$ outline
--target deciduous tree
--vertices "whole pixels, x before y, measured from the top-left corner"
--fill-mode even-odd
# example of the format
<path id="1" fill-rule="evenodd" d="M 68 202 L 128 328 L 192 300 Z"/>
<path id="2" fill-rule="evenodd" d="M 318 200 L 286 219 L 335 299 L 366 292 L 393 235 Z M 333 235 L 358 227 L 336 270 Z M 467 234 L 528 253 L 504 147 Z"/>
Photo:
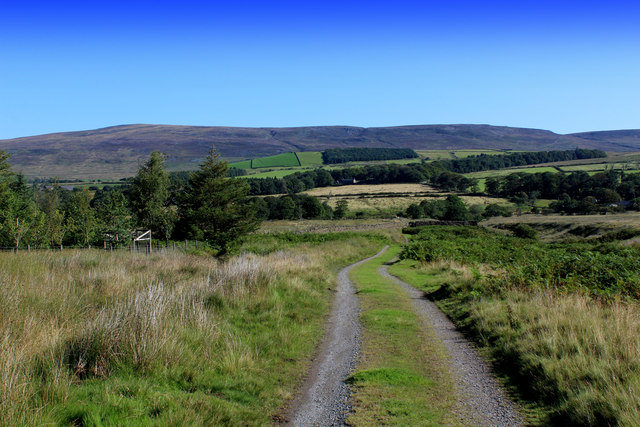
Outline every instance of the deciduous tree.
<path id="1" fill-rule="evenodd" d="M 169 206 L 170 186 L 170 178 L 164 167 L 166 155 L 154 150 L 145 164 L 141 166 L 131 186 L 129 195 L 132 211 L 135 217 L 137 225 L 146 229 L 150 229 L 154 235 L 163 237 L 168 240 L 173 230 L 176 219 L 175 209 Z"/>

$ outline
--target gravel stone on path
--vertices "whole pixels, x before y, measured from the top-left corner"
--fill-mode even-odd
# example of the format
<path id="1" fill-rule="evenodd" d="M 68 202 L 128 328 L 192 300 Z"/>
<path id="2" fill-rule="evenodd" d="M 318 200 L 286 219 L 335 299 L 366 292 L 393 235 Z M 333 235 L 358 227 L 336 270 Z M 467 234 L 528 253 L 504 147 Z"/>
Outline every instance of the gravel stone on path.
<path id="1" fill-rule="evenodd" d="M 307 378 L 300 391 L 297 398 L 293 401 L 288 414 L 288 425 L 297 426 L 343 426 L 350 411 L 349 399 L 350 391 L 345 381 L 355 367 L 359 355 L 361 327 L 359 322 L 360 308 L 355 286 L 348 277 L 350 269 L 382 254 L 388 247 L 384 247 L 378 254 L 353 264 L 341 270 L 338 275 L 337 289 L 330 317 L 326 327 L 326 332 Z"/>
<path id="2" fill-rule="evenodd" d="M 459 397 L 459 409 L 456 414 L 463 425 L 474 426 L 523 426 L 523 420 L 516 410 L 516 406 L 507 398 L 494 377 L 490 368 L 477 351 L 455 327 L 445 314 L 431 301 L 426 299 L 423 292 L 393 276 L 388 273 L 386 267 L 381 267 L 378 272 L 383 276 L 391 279 L 400 286 L 404 288 L 413 300 L 416 312 L 434 331 L 436 336 L 440 339 L 450 358 L 449 369 Z"/>

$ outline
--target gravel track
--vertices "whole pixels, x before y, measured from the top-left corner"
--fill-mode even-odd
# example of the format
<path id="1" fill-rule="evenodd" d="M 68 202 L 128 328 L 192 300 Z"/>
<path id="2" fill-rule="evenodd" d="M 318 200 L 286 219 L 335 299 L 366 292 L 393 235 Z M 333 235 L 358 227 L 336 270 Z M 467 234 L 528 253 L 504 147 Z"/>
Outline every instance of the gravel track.
<path id="1" fill-rule="evenodd" d="M 389 274 L 385 267 L 381 267 L 378 272 L 383 276 L 391 279 L 400 286 L 404 288 L 413 300 L 416 313 L 421 316 L 425 324 L 432 328 L 436 336 L 441 341 L 449 356 L 448 365 L 459 399 L 456 414 L 463 425 L 476 426 L 523 426 L 522 419 L 515 409 L 515 405 L 508 399 L 496 381 L 488 365 L 479 355 L 477 351 L 464 337 L 442 311 L 431 301 L 426 299 L 423 292 Z"/>
<path id="2" fill-rule="evenodd" d="M 343 426 L 350 410 L 349 399 L 350 391 L 345 380 L 355 367 L 359 355 L 360 341 L 360 325 L 359 320 L 360 308 L 355 286 L 347 277 L 350 269 L 382 254 L 387 249 L 386 245 L 378 254 L 350 265 L 339 272 L 337 282 L 337 289 L 331 313 L 326 326 L 326 332 L 308 375 L 297 397 L 292 403 L 287 417 L 289 426 Z"/>

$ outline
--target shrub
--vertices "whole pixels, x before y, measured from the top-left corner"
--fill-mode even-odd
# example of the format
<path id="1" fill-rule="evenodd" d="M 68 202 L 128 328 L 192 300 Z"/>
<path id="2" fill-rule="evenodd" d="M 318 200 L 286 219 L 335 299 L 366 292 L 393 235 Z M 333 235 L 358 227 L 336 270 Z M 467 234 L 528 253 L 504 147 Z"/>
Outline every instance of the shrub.
<path id="1" fill-rule="evenodd" d="M 514 236 L 521 238 L 530 239 L 537 239 L 538 235 L 537 231 L 529 225 L 520 223 L 515 225 L 516 226 L 511 227 L 512 233 L 513 231 Z"/>

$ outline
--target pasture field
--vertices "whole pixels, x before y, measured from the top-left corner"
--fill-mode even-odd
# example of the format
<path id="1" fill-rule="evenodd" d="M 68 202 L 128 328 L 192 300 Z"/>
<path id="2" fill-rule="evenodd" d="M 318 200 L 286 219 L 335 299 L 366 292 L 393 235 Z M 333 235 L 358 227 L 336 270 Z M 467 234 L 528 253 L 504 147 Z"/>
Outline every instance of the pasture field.
<path id="1" fill-rule="evenodd" d="M 311 151 L 307 152 L 295 152 L 300 161 L 301 166 L 319 166 L 323 164 L 322 157 L 322 153 L 318 151 Z"/>
<path id="2" fill-rule="evenodd" d="M 397 215 L 400 211 L 404 212 L 412 203 L 419 203 L 426 198 L 419 196 L 405 196 L 375 197 L 362 195 L 355 197 L 320 197 L 321 201 L 327 201 L 330 206 L 335 207 L 338 200 L 347 200 L 349 209 L 353 211 L 368 211 L 377 212 L 381 214 L 390 214 Z M 464 201 L 467 206 L 476 205 L 484 205 L 496 203 L 502 205 L 513 205 L 505 199 L 479 196 L 465 196 L 463 195 L 459 197 Z M 446 195 L 442 195 L 435 197 L 429 197 L 428 200 L 446 199 Z"/>
<path id="3" fill-rule="evenodd" d="M 245 160 L 243 161 L 229 163 L 229 167 L 234 167 L 240 169 L 251 169 L 251 160 Z"/>
<path id="4" fill-rule="evenodd" d="M 345 234 L 257 234 L 245 244 L 245 253 L 221 262 L 204 254 L 170 252 L 148 256 L 95 250 L 52 252 L 0 253 L 0 309 L 3 313 L 0 330 L 0 425 L 120 425 L 132 423 L 159 425 L 269 425 L 294 393 L 321 336 L 337 268 L 377 252 L 387 238 Z"/>
<path id="5" fill-rule="evenodd" d="M 273 167 L 289 167 L 300 166 L 300 163 L 296 154 L 291 152 L 292 153 L 284 153 L 272 156 L 252 159 L 251 164 L 251 168 L 255 169 Z"/>
<path id="6" fill-rule="evenodd" d="M 282 178 L 289 175 L 309 169 L 305 168 L 275 168 L 267 171 L 252 173 L 250 172 L 246 175 L 237 178 Z"/>
<path id="7" fill-rule="evenodd" d="M 563 171 L 568 173 L 576 171 L 596 172 L 600 172 L 611 169 L 618 170 L 623 170 L 626 172 L 636 172 L 640 170 L 640 162 L 636 162 L 616 163 L 615 162 L 611 163 L 587 164 L 581 165 L 576 165 L 562 166 L 559 168 Z"/>
<path id="8" fill-rule="evenodd" d="M 322 157 L 321 152 L 314 151 L 312 152 L 294 152 L 284 153 L 276 155 L 229 163 L 229 166 L 249 170 L 254 169 L 277 168 L 299 168 L 292 172 L 309 169 L 314 166 L 322 166 Z"/>
<path id="9" fill-rule="evenodd" d="M 408 184 L 402 184 L 358 185 L 350 185 L 326 187 L 321 187 L 306 191 L 305 193 L 314 196 L 338 196 L 349 195 L 372 194 L 399 193 L 431 193 L 437 191 L 428 185 L 418 184 L 406 183 Z"/>
<path id="10" fill-rule="evenodd" d="M 464 175 L 470 178 L 475 178 L 479 179 L 484 178 L 496 177 L 509 175 L 513 173 L 542 173 L 547 172 L 558 173 L 559 171 L 555 167 L 547 166 L 538 167 L 538 166 L 533 167 L 529 166 L 522 166 L 524 167 L 506 169 L 492 170 L 468 173 Z"/>
<path id="11" fill-rule="evenodd" d="M 387 234 L 395 241 L 399 242 L 403 241 L 399 233 L 400 229 L 408 225 L 408 221 L 403 218 L 394 218 L 390 219 L 382 218 L 360 218 L 362 219 L 304 220 L 277 220 L 264 222 L 258 232 L 261 233 L 282 233 L 286 232 L 301 233 L 323 233 L 347 231 L 356 231 L 367 232 L 374 231 Z"/>
<path id="12" fill-rule="evenodd" d="M 318 197 L 321 201 L 325 201 L 334 209 L 339 200 L 346 200 L 350 211 L 361 211 L 379 215 L 395 216 L 400 212 L 406 210 L 412 203 L 419 203 L 424 199 L 433 200 L 446 198 L 449 193 L 440 192 L 427 185 L 419 184 L 384 184 L 380 185 L 350 185 L 335 187 L 327 187 L 312 189 L 304 193 Z M 503 205 L 513 205 L 505 199 L 485 196 L 472 196 L 460 195 L 461 199 L 469 206 L 474 205 L 486 205 L 496 203 Z"/>

